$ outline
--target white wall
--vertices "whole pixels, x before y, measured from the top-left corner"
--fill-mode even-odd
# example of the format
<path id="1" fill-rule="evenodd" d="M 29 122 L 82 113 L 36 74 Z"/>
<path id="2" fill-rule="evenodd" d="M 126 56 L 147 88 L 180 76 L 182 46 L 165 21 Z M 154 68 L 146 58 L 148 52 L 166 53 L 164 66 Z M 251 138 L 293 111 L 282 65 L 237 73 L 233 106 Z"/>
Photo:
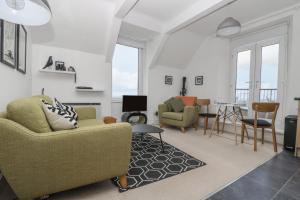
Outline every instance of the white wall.
<path id="1" fill-rule="evenodd" d="M 154 68 L 149 70 L 148 97 L 148 117 L 149 123 L 158 123 L 158 119 L 155 115 L 155 113 L 158 109 L 158 105 L 169 99 L 170 97 L 179 96 L 179 95 L 182 85 L 183 70 L 179 69 L 162 66 L 155 66 Z M 171 85 L 165 85 L 165 77 L 166 75 L 171 76 L 173 76 L 173 84 Z"/>
<path id="2" fill-rule="evenodd" d="M 15 69 L 10 68 L 10 67 L 0 63 L 0 89 L 1 93 L 0 100 L 0 112 L 5 111 L 6 111 L 6 107 L 9 102 L 18 98 L 26 97 L 31 95 L 31 44 L 30 29 L 29 31 L 27 27 L 28 40 L 27 47 L 27 70 L 26 75 L 23 74 L 19 72 Z"/>
<path id="3" fill-rule="evenodd" d="M 287 104 L 286 109 L 287 113 L 285 114 L 297 114 L 297 102 L 293 100 L 296 97 L 300 97 L 300 60 L 299 56 L 300 48 L 300 10 L 298 9 L 293 16 L 293 18 L 290 30 L 289 53 L 288 69 L 287 88 Z"/>
<path id="4" fill-rule="evenodd" d="M 230 68 L 230 60 L 229 40 L 225 39 L 221 39 L 212 35 L 207 37 L 195 54 L 187 68 L 184 71 L 184 75 L 188 77 L 187 87 L 189 96 L 196 96 L 199 98 L 206 98 L 211 99 L 212 105 L 214 101 L 229 101 L 229 96 L 230 84 L 229 77 L 231 69 Z M 195 76 L 204 76 L 204 86 L 195 86 Z"/>
<path id="5" fill-rule="evenodd" d="M 32 95 L 41 94 L 42 87 L 45 88 L 45 94 L 51 97 L 56 97 L 63 102 L 101 102 L 101 116 L 110 115 L 111 109 L 111 65 L 106 63 L 104 56 L 82 52 L 74 50 L 33 44 L 32 47 L 33 52 L 32 53 L 33 64 L 32 75 Z M 74 66 L 77 72 L 77 83 L 74 82 L 74 76 L 61 74 L 43 73 L 38 71 L 44 66 L 47 61 L 49 56 L 53 56 L 53 61 L 64 61 L 67 67 Z M 75 85 L 82 85 L 91 86 L 97 89 L 104 89 L 104 92 L 98 92 L 94 93 L 90 92 L 75 92 Z"/>

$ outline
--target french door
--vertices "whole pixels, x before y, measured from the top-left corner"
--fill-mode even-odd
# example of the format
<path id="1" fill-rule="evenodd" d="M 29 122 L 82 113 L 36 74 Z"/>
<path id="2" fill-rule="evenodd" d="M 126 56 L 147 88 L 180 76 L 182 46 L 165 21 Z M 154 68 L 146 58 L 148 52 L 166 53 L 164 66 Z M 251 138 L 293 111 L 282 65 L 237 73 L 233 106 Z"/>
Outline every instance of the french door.
<path id="1" fill-rule="evenodd" d="M 252 102 L 277 102 L 281 103 L 281 109 L 279 110 L 279 114 L 283 114 L 283 104 L 285 91 L 284 89 L 286 62 L 286 43 L 284 37 L 280 37 L 278 38 L 272 39 L 241 47 L 236 49 L 233 54 L 233 62 L 235 65 L 235 69 L 233 79 L 233 100 L 237 103 L 241 104 L 249 117 L 252 115 L 252 107 L 251 109 Z"/>

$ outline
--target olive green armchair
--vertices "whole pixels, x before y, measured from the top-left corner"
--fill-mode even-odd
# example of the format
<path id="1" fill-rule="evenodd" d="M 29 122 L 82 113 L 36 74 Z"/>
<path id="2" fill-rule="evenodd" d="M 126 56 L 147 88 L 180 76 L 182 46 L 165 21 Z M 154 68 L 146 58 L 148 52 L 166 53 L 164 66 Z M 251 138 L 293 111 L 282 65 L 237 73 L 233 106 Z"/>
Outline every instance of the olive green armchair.
<path id="1" fill-rule="evenodd" d="M 107 125 L 96 119 L 96 112 L 94 108 L 77 108 L 79 119 L 78 123 L 79 127 L 78 129 L 53 132 L 49 126 L 43 113 L 40 103 L 41 99 L 51 101 L 48 97 L 42 96 L 36 96 L 15 101 L 9 104 L 7 108 L 7 113 L 0 114 L 0 170 L 20 200 L 27 200 L 74 188 L 116 177 L 120 177 L 121 186 L 126 187 L 126 176 L 130 160 L 131 144 L 131 127 L 128 123 L 112 124 Z M 40 119 L 34 119 L 37 115 Z"/>
<path id="2" fill-rule="evenodd" d="M 197 128 L 199 108 L 195 105 L 194 101 L 195 101 L 195 103 L 197 98 L 193 97 L 175 97 L 183 99 L 184 104 L 185 104 L 183 112 L 174 112 L 166 103 L 158 105 L 158 113 L 160 125 L 161 127 L 168 126 L 172 126 L 179 127 L 184 134 L 186 130 L 186 128 L 193 126 L 196 130 Z"/>

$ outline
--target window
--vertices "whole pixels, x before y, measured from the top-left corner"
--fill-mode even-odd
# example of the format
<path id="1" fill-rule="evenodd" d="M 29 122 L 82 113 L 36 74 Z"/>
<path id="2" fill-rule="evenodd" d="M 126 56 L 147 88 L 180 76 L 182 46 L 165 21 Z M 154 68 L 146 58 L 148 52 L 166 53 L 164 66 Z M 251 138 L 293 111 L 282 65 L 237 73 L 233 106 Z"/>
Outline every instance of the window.
<path id="1" fill-rule="evenodd" d="M 140 49 L 119 44 L 117 44 L 115 50 L 112 65 L 112 100 L 121 100 L 123 95 L 139 95 L 139 55 Z"/>

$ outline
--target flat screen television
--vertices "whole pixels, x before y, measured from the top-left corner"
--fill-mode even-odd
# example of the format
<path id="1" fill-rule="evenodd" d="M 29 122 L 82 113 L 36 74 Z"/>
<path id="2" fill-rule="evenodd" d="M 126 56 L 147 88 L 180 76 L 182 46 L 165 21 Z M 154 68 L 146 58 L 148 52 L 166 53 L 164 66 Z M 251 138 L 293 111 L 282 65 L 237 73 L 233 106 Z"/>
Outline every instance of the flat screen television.
<path id="1" fill-rule="evenodd" d="M 136 96 L 124 95 L 123 98 L 122 112 L 134 112 L 147 111 L 147 96 Z"/>

